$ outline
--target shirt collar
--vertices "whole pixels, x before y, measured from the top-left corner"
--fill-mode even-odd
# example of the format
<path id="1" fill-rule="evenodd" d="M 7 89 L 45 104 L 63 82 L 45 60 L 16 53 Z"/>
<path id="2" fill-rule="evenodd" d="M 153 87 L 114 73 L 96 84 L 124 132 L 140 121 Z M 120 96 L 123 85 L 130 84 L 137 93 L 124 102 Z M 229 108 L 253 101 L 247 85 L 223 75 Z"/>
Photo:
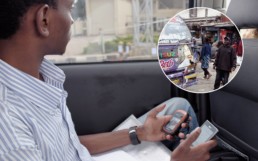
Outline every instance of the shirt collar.
<path id="1" fill-rule="evenodd" d="M 46 110 L 52 110 L 57 108 L 60 102 L 62 95 L 68 96 L 67 94 L 63 89 L 63 85 L 65 78 L 64 72 L 52 63 L 44 59 L 40 67 L 40 71 L 44 78 L 45 82 L 35 78 L 30 75 L 19 70 L 13 67 L 0 59 L 0 81 L 10 89 L 21 96 L 30 101 L 37 106 L 44 108 Z"/>

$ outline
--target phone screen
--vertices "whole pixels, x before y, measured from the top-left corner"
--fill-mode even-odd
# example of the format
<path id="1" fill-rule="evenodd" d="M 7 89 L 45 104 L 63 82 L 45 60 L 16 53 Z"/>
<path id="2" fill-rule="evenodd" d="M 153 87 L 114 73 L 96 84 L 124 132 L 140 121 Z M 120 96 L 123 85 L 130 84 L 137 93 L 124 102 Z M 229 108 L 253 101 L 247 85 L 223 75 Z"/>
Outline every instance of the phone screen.
<path id="1" fill-rule="evenodd" d="M 218 129 L 212 124 L 211 124 L 207 119 L 201 127 L 201 133 L 197 139 L 192 143 L 192 146 L 196 146 L 209 140 L 215 136 L 218 131 Z"/>
<path id="2" fill-rule="evenodd" d="M 188 115 L 187 112 L 179 109 L 173 112 L 171 120 L 163 127 L 163 130 L 167 133 L 171 135 L 176 135 L 179 131 L 182 123 L 187 119 L 188 119 Z"/>
<path id="3" fill-rule="evenodd" d="M 172 131 L 178 123 L 179 121 L 180 123 L 180 118 L 177 117 L 173 117 L 170 121 L 166 126 L 165 128 L 170 131 Z"/>

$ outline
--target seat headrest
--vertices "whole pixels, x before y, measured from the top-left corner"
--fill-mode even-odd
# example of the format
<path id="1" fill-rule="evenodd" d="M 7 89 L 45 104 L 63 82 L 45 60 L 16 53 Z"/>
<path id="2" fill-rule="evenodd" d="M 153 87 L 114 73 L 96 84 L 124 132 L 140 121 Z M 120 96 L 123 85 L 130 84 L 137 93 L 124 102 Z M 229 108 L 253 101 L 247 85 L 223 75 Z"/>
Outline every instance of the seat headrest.
<path id="1" fill-rule="evenodd" d="M 258 9 L 258 1 L 256 0 L 231 0 L 226 15 L 230 18 L 231 18 L 234 23 L 240 28 L 258 28 L 258 15 L 257 17 Z"/>

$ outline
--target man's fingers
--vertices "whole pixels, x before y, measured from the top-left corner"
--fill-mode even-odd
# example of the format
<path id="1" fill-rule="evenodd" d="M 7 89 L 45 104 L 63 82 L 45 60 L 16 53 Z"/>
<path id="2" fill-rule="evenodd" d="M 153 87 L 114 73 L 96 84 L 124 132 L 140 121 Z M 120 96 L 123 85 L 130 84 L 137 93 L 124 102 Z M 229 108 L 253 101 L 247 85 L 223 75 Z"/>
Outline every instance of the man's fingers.
<path id="1" fill-rule="evenodd" d="M 172 115 L 166 115 L 164 118 L 164 125 L 168 123 L 172 118 Z"/>
<path id="2" fill-rule="evenodd" d="M 181 126 L 181 128 L 185 128 L 189 126 L 188 125 L 187 123 L 182 123 Z"/>
<path id="3" fill-rule="evenodd" d="M 172 140 L 173 138 L 174 137 L 170 135 L 166 135 L 166 139 L 168 140 Z"/>
<path id="4" fill-rule="evenodd" d="M 197 139 L 201 132 L 201 131 L 200 127 L 199 127 L 195 129 L 185 140 L 182 144 L 185 144 L 182 146 L 189 147 L 190 147 L 195 140 Z"/>
<path id="5" fill-rule="evenodd" d="M 185 134 L 180 132 L 179 135 L 178 133 L 179 138 L 184 139 L 185 138 Z"/>
<path id="6" fill-rule="evenodd" d="M 215 140 L 210 140 L 206 142 L 203 144 L 203 145 L 205 149 L 209 149 L 209 150 L 213 148 L 217 145 L 217 141 Z"/>
<path id="7" fill-rule="evenodd" d="M 149 112 L 148 116 L 152 117 L 156 117 L 158 113 L 162 111 L 165 107 L 167 105 L 163 104 L 161 105 L 157 107 L 156 107 Z"/>

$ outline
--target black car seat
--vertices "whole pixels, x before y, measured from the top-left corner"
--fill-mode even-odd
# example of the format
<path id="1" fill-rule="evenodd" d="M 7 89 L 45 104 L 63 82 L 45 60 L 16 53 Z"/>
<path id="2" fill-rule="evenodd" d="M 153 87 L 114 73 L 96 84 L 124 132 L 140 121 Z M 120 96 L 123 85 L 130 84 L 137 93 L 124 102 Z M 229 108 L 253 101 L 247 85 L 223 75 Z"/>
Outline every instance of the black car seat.
<path id="1" fill-rule="evenodd" d="M 248 156 L 250 161 L 258 161 L 258 74 L 256 73 L 258 70 L 258 39 L 244 39 L 243 41 L 244 47 L 243 62 L 237 75 L 227 86 L 220 90 L 210 94 L 210 100 L 211 120 L 213 123 L 219 130 L 218 136 L 242 154 L 236 153 L 236 156 L 239 156 L 243 154 Z M 258 0 L 231 0 L 227 13 L 227 14 L 235 23 L 240 28 L 258 28 Z M 241 157 L 234 157 L 231 153 L 227 157 L 226 153 L 220 153 L 218 158 L 213 156 L 211 160 L 248 160 Z"/>

